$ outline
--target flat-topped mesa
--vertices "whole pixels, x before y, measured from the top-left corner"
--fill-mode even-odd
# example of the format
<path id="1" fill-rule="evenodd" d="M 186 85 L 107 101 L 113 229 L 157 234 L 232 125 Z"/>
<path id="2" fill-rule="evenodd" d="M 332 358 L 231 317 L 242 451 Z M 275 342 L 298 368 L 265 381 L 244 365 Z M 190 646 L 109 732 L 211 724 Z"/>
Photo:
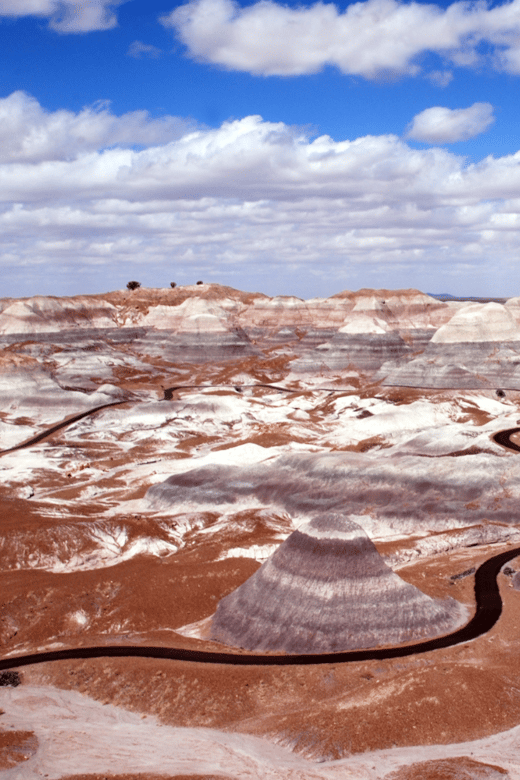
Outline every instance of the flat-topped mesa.
<path id="1" fill-rule="evenodd" d="M 263 294 L 245 292 L 217 284 L 203 284 L 162 288 L 142 288 L 92 295 L 66 297 L 42 296 L 20 299 L 0 299 L 0 335 L 55 332 L 67 329 L 101 329 L 141 327 L 185 333 L 221 332 L 238 327 L 248 333 L 260 331 L 273 335 L 286 328 L 294 328 L 338 331 L 342 327 L 351 328 L 347 333 L 381 334 L 389 330 L 427 328 L 434 330 L 449 319 L 455 309 L 416 290 L 361 290 L 356 293 L 345 291 L 329 298 L 302 299 L 288 296 L 269 297 Z"/>
<path id="2" fill-rule="evenodd" d="M 468 620 L 467 608 L 452 599 L 441 600 L 433 599 L 402 579 L 387 566 L 362 528 L 350 519 L 335 513 L 328 513 L 318 517 L 294 531 L 257 572 L 235 591 L 220 601 L 211 625 L 211 638 L 221 643 L 254 651 L 275 651 L 296 654 L 325 653 L 408 643 L 448 633 Z"/>

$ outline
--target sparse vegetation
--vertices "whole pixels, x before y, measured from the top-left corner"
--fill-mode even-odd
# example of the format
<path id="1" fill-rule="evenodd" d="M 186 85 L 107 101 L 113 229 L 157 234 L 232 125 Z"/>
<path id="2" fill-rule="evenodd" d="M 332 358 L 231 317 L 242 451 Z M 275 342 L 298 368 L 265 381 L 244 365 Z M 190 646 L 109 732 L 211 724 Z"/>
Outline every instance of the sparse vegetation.
<path id="1" fill-rule="evenodd" d="M 455 581 L 469 576 L 475 573 L 476 569 L 475 567 L 472 567 L 460 573 L 452 575 L 449 580 Z"/>
<path id="2" fill-rule="evenodd" d="M 21 682 L 20 676 L 18 672 L 14 671 L 4 671 L 0 673 L 0 686 L 5 687 L 17 687 Z"/>
<path id="3" fill-rule="evenodd" d="M 170 282 L 170 286 L 172 289 L 176 287 L 177 286 L 175 282 Z"/>
<path id="4" fill-rule="evenodd" d="M 140 287 L 141 287 L 141 283 L 137 281 L 129 281 L 127 284 L 127 289 L 132 290 L 134 290 Z"/>
<path id="5" fill-rule="evenodd" d="M 198 285 L 202 285 L 203 283 L 203 281 L 197 281 L 196 284 Z"/>

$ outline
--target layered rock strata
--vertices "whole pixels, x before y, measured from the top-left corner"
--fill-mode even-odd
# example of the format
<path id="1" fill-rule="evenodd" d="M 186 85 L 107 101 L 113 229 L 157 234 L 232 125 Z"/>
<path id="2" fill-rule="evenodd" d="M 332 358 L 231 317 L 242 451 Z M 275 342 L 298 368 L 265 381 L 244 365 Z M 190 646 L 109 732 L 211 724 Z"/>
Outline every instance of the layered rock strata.
<path id="1" fill-rule="evenodd" d="M 235 591 L 221 600 L 212 621 L 211 638 L 219 642 L 253 651 L 276 651 L 294 654 L 324 653 L 407 643 L 447 633 L 463 623 L 468 618 L 466 608 L 452 599 L 442 601 L 431 598 L 403 580 L 387 566 L 362 528 L 347 517 L 327 512 L 294 531 L 257 572 Z"/>
<path id="2" fill-rule="evenodd" d="M 517 388 L 520 383 L 520 341 L 503 343 L 485 342 L 439 343 L 432 340 L 421 353 L 408 360 L 390 360 L 383 364 L 374 378 L 387 386 L 402 386 L 438 389 L 445 388 L 474 389 L 503 387 L 507 389 Z"/>
<path id="3" fill-rule="evenodd" d="M 359 371 L 370 381 L 424 388 L 516 388 L 520 378 L 520 299 L 514 297 L 505 302 L 441 301 L 415 290 L 374 290 L 346 291 L 326 299 L 317 298 L 306 301 L 290 297 L 270 297 L 257 293 L 245 293 L 215 283 L 163 289 L 144 289 L 62 298 L 36 296 L 22 300 L 0 299 L 0 347 L 39 358 L 50 357 L 57 365 L 45 364 L 63 386 L 86 390 L 93 389 L 92 375 L 109 382 L 117 378 L 116 367 L 137 369 L 136 360 L 198 365 L 232 361 L 285 353 L 294 382 L 305 381 L 306 377 L 323 376 L 328 380 L 347 371 Z M 85 360 L 69 353 L 73 351 L 105 351 L 107 344 L 111 350 L 111 372 L 106 365 L 80 369 Z M 65 358 L 70 358 L 75 362 L 64 369 Z"/>
<path id="4" fill-rule="evenodd" d="M 384 333 L 352 333 L 342 329 L 329 340 L 320 344 L 314 349 L 293 362 L 291 368 L 296 373 L 304 373 L 313 372 L 318 369 L 334 372 L 342 371 L 349 367 L 354 366 L 361 370 L 375 371 L 386 361 L 399 360 L 411 351 L 399 334 L 394 332 Z"/>

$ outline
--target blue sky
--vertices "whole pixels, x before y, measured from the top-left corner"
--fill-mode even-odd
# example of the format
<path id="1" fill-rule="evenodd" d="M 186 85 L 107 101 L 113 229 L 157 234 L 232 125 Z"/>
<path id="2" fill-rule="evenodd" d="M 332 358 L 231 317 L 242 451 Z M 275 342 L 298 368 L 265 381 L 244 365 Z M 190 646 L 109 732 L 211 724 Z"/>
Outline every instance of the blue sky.
<path id="1" fill-rule="evenodd" d="M 272 294 L 329 295 L 342 289 L 415 287 L 428 292 L 507 296 L 520 294 L 520 135 L 519 130 L 520 0 L 492 5 L 460 3 L 401 3 L 396 0 L 361 0 L 355 4 L 251 2 L 242 4 L 228 0 L 190 0 L 176 4 L 162 0 L 83 0 L 0 0 L 0 35 L 5 57 L 0 92 L 0 229 L 2 237 L 0 296 L 97 292 L 123 287 L 131 277 L 150 287 L 192 283 L 199 279 Z"/>

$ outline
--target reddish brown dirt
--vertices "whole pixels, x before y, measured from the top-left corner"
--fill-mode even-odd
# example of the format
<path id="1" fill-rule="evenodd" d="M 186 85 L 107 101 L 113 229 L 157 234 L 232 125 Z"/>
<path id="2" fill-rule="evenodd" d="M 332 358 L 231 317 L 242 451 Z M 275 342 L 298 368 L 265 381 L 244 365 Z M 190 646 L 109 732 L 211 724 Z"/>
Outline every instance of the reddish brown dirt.
<path id="1" fill-rule="evenodd" d="M 250 559 L 234 558 L 205 564 L 203 569 L 197 560 L 183 564 L 172 558 L 140 557 L 106 569 L 62 574 L 55 574 L 43 571 L 16 571 L 3 573 L 0 601 L 0 648 L 23 646 L 38 648 L 50 641 L 60 641 L 66 644 L 92 643 L 93 637 L 117 634 L 147 636 L 165 626 L 173 628 L 197 621 L 213 613 L 219 600 L 236 588 L 258 568 L 258 563 Z M 79 610 L 91 618 L 87 630 L 82 629 L 71 616 Z M 169 632 L 169 641 L 175 644 L 182 640 Z"/>
<path id="2" fill-rule="evenodd" d="M 35 683 L 47 683 L 84 692 L 98 700 L 159 717 L 162 722 L 179 726 L 199 726 L 234 730 L 272 737 L 306 755 L 333 759 L 360 752 L 395 746 L 445 744 L 477 739 L 512 727 L 520 722 L 520 660 L 516 651 L 520 622 L 520 594 L 512 588 L 508 577 L 500 576 L 504 613 L 490 633 L 465 645 L 401 659 L 360 663 L 287 668 L 225 667 L 147 659 L 102 659 L 50 663 L 23 669 L 24 681 Z M 445 592 L 468 599 L 471 595 L 471 576 L 450 585 L 449 575 L 477 564 L 501 548 L 438 556 L 438 566 L 434 576 L 435 561 L 412 567 L 408 578 L 439 595 L 441 589 L 432 583 L 443 581 Z"/>
<path id="3" fill-rule="evenodd" d="M 8 769 L 31 758 L 36 752 L 38 748 L 38 740 L 32 731 L 0 731 L 0 770 Z"/>
<path id="4" fill-rule="evenodd" d="M 507 780 L 509 773 L 501 767 L 477 761 L 465 756 L 454 758 L 416 763 L 385 776 L 384 780 Z"/>
<path id="5" fill-rule="evenodd" d="M 247 304 L 252 302 L 256 298 L 268 298 L 264 294 L 244 292 L 228 286 L 212 283 L 207 285 L 193 286 L 195 285 L 178 286 L 174 288 L 150 288 L 142 287 L 132 291 L 116 291 L 98 295 L 84 296 L 91 298 L 105 300 L 115 305 L 126 305 L 129 310 L 147 311 L 149 307 L 161 304 L 168 305 L 178 305 L 188 298 L 193 297 L 208 300 L 220 300 L 228 298 Z"/>
<path id="6" fill-rule="evenodd" d="M 182 775 L 167 775 L 142 773 L 134 774 L 118 774 L 116 775 L 103 773 L 101 774 L 92 774 L 70 775 L 60 780 L 234 780 L 224 775 L 202 775 L 198 774 Z"/>
<path id="7" fill-rule="evenodd" d="M 384 448 L 392 446 L 387 443 L 383 437 L 379 436 L 375 436 L 361 441 L 354 445 L 346 446 L 339 448 L 333 448 L 336 450 L 344 450 L 358 452 L 367 452 L 375 448 Z"/>

